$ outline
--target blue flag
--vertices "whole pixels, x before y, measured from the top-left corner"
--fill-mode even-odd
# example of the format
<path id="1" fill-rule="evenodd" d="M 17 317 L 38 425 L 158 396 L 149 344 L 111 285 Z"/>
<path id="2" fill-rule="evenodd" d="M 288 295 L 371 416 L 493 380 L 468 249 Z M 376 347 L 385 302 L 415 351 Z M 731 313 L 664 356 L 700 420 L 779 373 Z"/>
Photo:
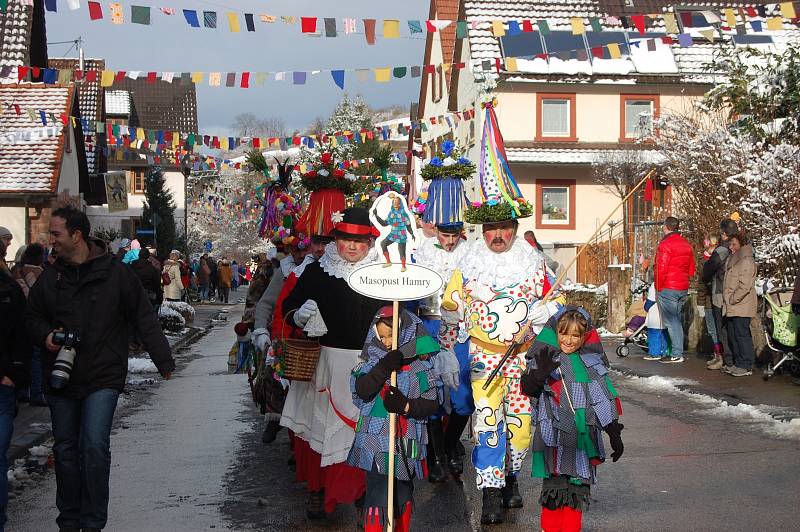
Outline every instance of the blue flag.
<path id="1" fill-rule="evenodd" d="M 344 90 L 345 80 L 345 70 L 332 70 L 331 75 L 333 79 L 336 84 L 340 89 Z"/>

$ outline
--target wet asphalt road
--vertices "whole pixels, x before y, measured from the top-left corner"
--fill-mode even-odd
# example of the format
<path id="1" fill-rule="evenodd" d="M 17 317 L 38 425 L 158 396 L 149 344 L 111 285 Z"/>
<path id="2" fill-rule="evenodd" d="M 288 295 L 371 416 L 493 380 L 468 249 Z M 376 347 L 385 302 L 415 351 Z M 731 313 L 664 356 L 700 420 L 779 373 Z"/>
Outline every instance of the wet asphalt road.
<path id="1" fill-rule="evenodd" d="M 341 507 L 325 521 L 310 523 L 304 516 L 305 491 L 293 482 L 288 463 L 288 441 L 284 430 L 270 447 L 260 443 L 261 417 L 251 401 L 245 375 L 227 375 L 227 354 L 234 339 L 232 328 L 242 307 L 232 307 L 228 324 L 219 324 L 184 353 L 175 379 L 132 394 L 118 411 L 112 438 L 112 469 L 108 531 L 287 530 L 355 531 L 355 511 Z M 584 531 L 701 530 L 705 531 L 796 530 L 800 463 L 797 439 L 777 439 L 749 425 L 710 415 L 687 398 L 644 391 L 618 375 L 616 381 L 625 405 L 625 455 L 618 463 L 601 465 L 598 484 L 592 489 L 593 504 L 584 516 Z M 435 485 L 418 481 L 412 530 L 479 530 L 480 498 L 469 466 L 463 481 Z M 55 531 L 55 479 L 51 471 L 10 502 L 8 531 Z M 524 475 L 521 482 L 526 508 L 509 511 L 505 525 L 486 527 L 486 531 L 538 530 L 538 482 Z"/>

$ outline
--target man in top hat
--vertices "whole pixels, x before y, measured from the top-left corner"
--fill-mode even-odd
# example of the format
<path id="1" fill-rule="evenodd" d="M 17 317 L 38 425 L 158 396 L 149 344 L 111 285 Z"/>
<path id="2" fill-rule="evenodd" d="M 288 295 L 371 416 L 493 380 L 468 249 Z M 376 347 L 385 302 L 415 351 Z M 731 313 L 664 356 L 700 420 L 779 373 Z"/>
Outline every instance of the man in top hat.
<path id="1" fill-rule="evenodd" d="M 317 329 L 321 319 L 327 331 L 319 337 L 321 351 L 315 374 L 310 383 L 291 381 L 280 423 L 295 434 L 294 447 L 298 480 L 307 482 L 309 497 L 306 512 L 309 518 L 318 519 L 333 511 L 337 505 L 360 501 L 365 491 L 365 471 L 347 465 L 346 460 L 354 439 L 354 430 L 359 413 L 353 402 L 349 384 L 352 369 L 356 366 L 374 315 L 386 303 L 358 294 L 348 286 L 346 279 L 354 269 L 376 261 L 375 238 L 380 234 L 371 224 L 366 209 L 353 207 L 334 215 L 333 242 L 329 243 L 319 261 L 307 265 L 281 306 L 282 314 L 297 327 L 304 328 L 311 322 Z"/>

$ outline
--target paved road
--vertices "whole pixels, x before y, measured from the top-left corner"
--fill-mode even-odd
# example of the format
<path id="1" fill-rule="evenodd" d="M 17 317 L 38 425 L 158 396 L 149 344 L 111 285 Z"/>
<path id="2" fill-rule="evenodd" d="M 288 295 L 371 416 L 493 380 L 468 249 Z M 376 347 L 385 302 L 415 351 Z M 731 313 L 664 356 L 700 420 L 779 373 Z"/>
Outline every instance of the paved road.
<path id="1" fill-rule="evenodd" d="M 119 413 L 112 439 L 112 494 L 108 531 L 295 530 L 355 531 L 355 512 L 350 508 L 341 508 L 323 523 L 310 523 L 304 518 L 304 490 L 291 482 L 285 431 L 271 447 L 260 444 L 261 419 L 251 401 L 244 376 L 226 373 L 227 353 L 233 339 L 234 307 L 228 324 L 218 325 L 190 349 L 173 381 L 151 387 Z M 731 419 L 710 400 L 704 402 L 682 394 L 653 392 L 647 382 L 620 376 L 616 379 L 625 404 L 625 455 L 619 463 L 601 466 L 599 483 L 593 490 L 593 504 L 586 514 L 584 531 L 700 530 L 709 531 L 797 529 L 796 500 L 800 463 L 797 453 L 800 430 L 785 431 L 784 440 L 767 434 L 772 425 Z M 479 530 L 480 498 L 469 470 L 463 484 L 452 481 L 441 485 L 418 482 L 413 530 Z M 55 530 L 54 479 L 51 471 L 11 502 L 9 530 L 32 531 Z M 538 530 L 538 482 L 525 476 L 521 482 L 527 507 L 509 514 L 507 523 L 486 530 Z"/>

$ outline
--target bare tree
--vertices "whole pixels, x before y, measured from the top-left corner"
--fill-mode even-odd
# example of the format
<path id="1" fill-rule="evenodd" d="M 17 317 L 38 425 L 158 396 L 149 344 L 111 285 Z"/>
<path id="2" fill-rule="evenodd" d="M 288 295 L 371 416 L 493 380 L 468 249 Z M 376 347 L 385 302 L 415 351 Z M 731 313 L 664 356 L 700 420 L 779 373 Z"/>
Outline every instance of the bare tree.
<path id="1" fill-rule="evenodd" d="M 247 112 L 235 116 L 231 127 L 237 136 L 242 137 L 286 137 L 287 127 L 285 121 L 277 117 L 257 117 L 254 113 Z"/>
<path id="2" fill-rule="evenodd" d="M 309 124 L 308 129 L 308 133 L 320 136 L 325 134 L 326 126 L 326 122 L 324 118 L 318 116 Z"/>

